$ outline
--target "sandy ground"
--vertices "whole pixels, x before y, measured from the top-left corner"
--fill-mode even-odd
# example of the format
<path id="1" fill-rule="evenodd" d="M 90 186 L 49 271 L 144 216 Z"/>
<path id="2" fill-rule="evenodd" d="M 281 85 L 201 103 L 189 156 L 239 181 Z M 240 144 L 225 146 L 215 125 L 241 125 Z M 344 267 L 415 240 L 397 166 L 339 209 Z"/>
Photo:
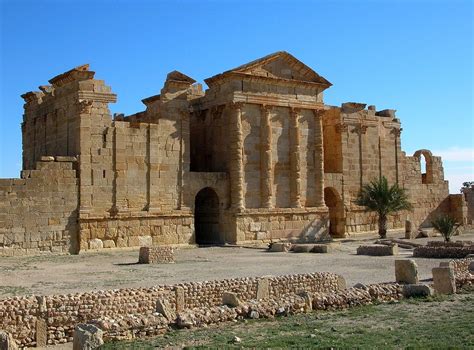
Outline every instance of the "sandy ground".
<path id="1" fill-rule="evenodd" d="M 334 252 L 327 254 L 301 253 L 269 253 L 262 249 L 226 247 L 189 248 L 176 250 L 176 264 L 148 265 L 137 264 L 138 256 L 138 249 L 85 253 L 77 255 L 22 257 L 12 257 L 0 258 L 0 298 L 16 295 L 35 294 L 58 294 L 105 289 L 112 289 L 130 287 L 147 287 L 162 284 L 171 284 L 190 281 L 199 281 L 238 277 L 270 275 L 278 275 L 324 271 L 338 273 L 346 279 L 348 286 L 358 283 L 374 283 L 394 280 L 394 260 L 398 258 L 408 258 L 412 256 L 412 250 L 400 249 L 400 256 L 374 257 L 354 255 L 359 245 L 373 242 L 377 238 L 373 236 L 339 241 Z M 416 258 L 421 279 L 430 279 L 432 267 L 438 266 L 441 260 Z M 474 231 L 470 231 L 453 239 L 474 240 Z M 413 240 L 418 243 L 441 238 Z"/>
<path id="2" fill-rule="evenodd" d="M 49 255 L 30 257 L 0 257 L 0 298 L 16 295 L 35 294 L 62 294 L 103 289 L 111 289 L 131 287 L 147 287 L 160 284 L 171 284 L 190 281 L 198 281 L 249 276 L 278 275 L 324 271 L 337 273 L 345 277 L 348 287 L 358 282 L 365 283 L 394 281 L 394 260 L 398 258 L 411 258 L 412 250 L 400 249 L 400 256 L 377 257 L 359 256 L 355 254 L 357 247 L 362 244 L 370 244 L 377 239 L 375 235 L 338 240 L 334 243 L 335 249 L 331 254 L 295 253 L 268 253 L 264 249 L 225 247 L 189 248 L 176 250 L 176 263 L 164 265 L 145 265 L 137 264 L 138 256 L 138 249 L 122 250 L 113 250 L 102 252 L 86 252 L 79 255 Z M 421 280 L 429 280 L 431 276 L 431 268 L 439 265 L 440 259 L 430 259 L 414 258 L 418 265 Z M 474 230 L 465 232 L 462 236 L 454 237 L 454 240 L 474 240 Z M 54 350 L 72 350 L 72 343 L 43 348 Z M 441 237 L 411 240 L 415 242 L 424 244 L 429 240 L 441 240 Z M 402 238 L 402 233 L 395 233 L 388 236 Z"/>

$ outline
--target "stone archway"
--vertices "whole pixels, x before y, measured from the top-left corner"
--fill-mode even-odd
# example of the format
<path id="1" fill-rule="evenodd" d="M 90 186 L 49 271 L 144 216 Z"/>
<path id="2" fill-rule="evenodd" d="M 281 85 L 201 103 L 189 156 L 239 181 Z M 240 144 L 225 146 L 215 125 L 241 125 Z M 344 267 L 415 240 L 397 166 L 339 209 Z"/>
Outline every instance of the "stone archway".
<path id="1" fill-rule="evenodd" d="M 195 234 L 195 240 L 197 244 L 218 244 L 222 243 L 220 235 L 219 224 L 219 199 L 217 194 L 211 187 L 206 187 L 198 192 L 195 198 L 194 218 Z"/>
<path id="2" fill-rule="evenodd" d="M 342 199 L 337 190 L 332 187 L 328 187 L 324 189 L 324 200 L 326 205 L 329 209 L 329 216 L 330 220 L 329 231 L 330 235 L 334 237 L 345 237 L 345 229 L 344 208 L 343 204 Z"/>
<path id="3" fill-rule="evenodd" d="M 413 156 L 418 159 L 420 163 L 421 179 L 422 184 L 429 184 L 433 183 L 433 163 L 432 156 L 433 158 L 431 151 L 425 149 L 421 149 L 421 150 L 416 151 Z"/>

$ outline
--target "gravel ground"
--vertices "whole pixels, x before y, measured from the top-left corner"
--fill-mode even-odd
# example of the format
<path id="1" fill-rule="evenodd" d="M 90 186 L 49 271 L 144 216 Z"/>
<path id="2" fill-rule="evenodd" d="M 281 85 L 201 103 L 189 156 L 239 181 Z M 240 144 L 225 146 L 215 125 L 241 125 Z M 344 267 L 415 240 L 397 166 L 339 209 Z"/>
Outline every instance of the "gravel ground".
<path id="1" fill-rule="evenodd" d="M 250 276 L 278 275 L 324 271 L 340 274 L 346 279 L 348 286 L 358 283 L 374 283 L 394 280 L 394 260 L 398 258 L 409 258 L 412 254 L 412 250 L 400 249 L 400 256 L 374 257 L 355 255 L 356 249 L 360 244 L 369 244 L 375 241 L 375 237 L 357 236 L 357 238 L 337 241 L 335 245 L 335 251 L 329 254 L 299 253 L 269 253 L 262 249 L 226 247 L 189 248 L 176 250 L 176 263 L 164 265 L 145 265 L 137 264 L 138 256 L 138 249 L 128 250 L 114 250 L 103 252 L 85 253 L 74 256 L 65 255 L 59 256 L 14 257 L 0 258 L 0 298 L 14 295 L 35 294 L 50 294 L 69 293 L 102 289 L 110 289 L 130 287 L 149 287 L 154 285 Z M 431 275 L 431 268 L 439 265 L 440 259 L 431 259 L 415 258 L 418 265 L 421 279 L 429 279 Z M 470 231 L 454 239 L 474 240 L 474 231 Z M 418 243 L 425 243 L 430 239 L 413 240 Z"/>

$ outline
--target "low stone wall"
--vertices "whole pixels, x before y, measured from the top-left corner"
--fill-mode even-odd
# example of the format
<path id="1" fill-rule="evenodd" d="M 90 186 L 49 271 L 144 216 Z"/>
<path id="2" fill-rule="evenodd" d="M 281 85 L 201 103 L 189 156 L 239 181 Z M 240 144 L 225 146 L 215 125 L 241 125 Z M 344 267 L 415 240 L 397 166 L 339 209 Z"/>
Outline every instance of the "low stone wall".
<path id="1" fill-rule="evenodd" d="M 426 246 L 416 247 L 413 252 L 413 257 L 432 258 L 448 258 L 461 259 L 466 257 L 471 254 L 474 254 L 474 245 L 462 247 L 444 246 Z"/>
<path id="2" fill-rule="evenodd" d="M 0 328 L 12 334 L 17 341 L 23 346 L 35 346 L 38 335 L 36 329 L 38 321 L 46 323 L 48 344 L 56 344 L 71 341 L 75 325 L 79 323 L 86 323 L 92 320 L 111 317 L 130 317 L 126 315 L 140 315 L 144 317 L 150 317 L 155 314 L 156 300 L 165 300 L 177 311 L 199 307 L 213 307 L 222 303 L 222 294 L 227 291 L 238 293 L 240 300 L 245 301 L 262 297 L 273 297 L 277 298 L 283 295 L 305 291 L 313 293 L 318 292 L 334 292 L 346 287 L 341 276 L 331 273 L 312 273 L 306 274 L 281 276 L 273 277 L 257 277 L 186 283 L 150 288 L 126 289 L 37 297 L 16 297 L 0 300 Z"/>
<path id="3" fill-rule="evenodd" d="M 456 241 L 452 242 L 436 241 L 428 241 L 427 244 L 427 246 L 432 247 L 468 247 L 474 245 L 474 243 L 471 241 Z"/>
<path id="4" fill-rule="evenodd" d="M 312 293 L 308 292 L 296 294 L 292 293 L 283 295 L 279 297 L 271 297 L 259 300 L 253 299 L 232 308 L 225 305 L 219 305 L 208 307 L 197 307 L 178 312 L 176 319 L 169 321 L 159 314 L 146 316 L 140 315 L 130 315 L 126 317 L 108 318 L 103 318 L 91 321 L 104 331 L 104 337 L 106 341 L 137 338 L 137 337 L 152 336 L 164 333 L 172 325 L 183 328 L 201 327 L 212 324 L 241 319 L 272 318 L 276 316 L 283 316 L 316 310 L 335 310 L 370 304 L 374 302 L 387 302 L 399 300 L 403 297 L 403 286 L 396 283 L 386 283 L 365 286 L 361 288 L 351 288 L 329 292 L 318 292 Z"/>
<path id="5" fill-rule="evenodd" d="M 357 250 L 357 255 L 381 256 L 396 255 L 398 255 L 398 244 L 384 245 L 381 244 L 379 245 L 374 244 L 375 245 L 363 245 L 358 247 Z"/>

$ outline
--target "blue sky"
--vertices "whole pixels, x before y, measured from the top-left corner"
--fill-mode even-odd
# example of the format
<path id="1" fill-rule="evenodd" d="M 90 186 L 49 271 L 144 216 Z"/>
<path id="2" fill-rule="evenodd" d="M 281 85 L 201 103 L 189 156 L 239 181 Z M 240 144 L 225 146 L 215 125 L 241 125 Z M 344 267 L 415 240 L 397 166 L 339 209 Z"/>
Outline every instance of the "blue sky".
<path id="1" fill-rule="evenodd" d="M 325 94 L 325 103 L 335 105 L 350 101 L 374 104 L 378 109 L 395 108 L 403 126 L 402 147 L 409 155 L 419 148 L 427 148 L 444 157 L 445 172 L 452 192 L 458 192 L 461 182 L 474 179 L 473 44 L 473 2 L 456 0 L 436 1 L 405 0 L 395 1 L 289 1 L 111 1 L 44 1 L 1 0 L 0 76 L 0 177 L 18 177 L 21 166 L 21 147 L 22 93 L 36 89 L 52 77 L 77 65 L 89 63 L 99 79 L 104 79 L 118 95 L 118 103 L 111 105 L 112 112 L 132 113 L 145 109 L 140 100 L 159 92 L 168 72 L 177 69 L 201 82 L 208 77 L 273 52 L 283 50 L 290 52 L 334 84 Z"/>

